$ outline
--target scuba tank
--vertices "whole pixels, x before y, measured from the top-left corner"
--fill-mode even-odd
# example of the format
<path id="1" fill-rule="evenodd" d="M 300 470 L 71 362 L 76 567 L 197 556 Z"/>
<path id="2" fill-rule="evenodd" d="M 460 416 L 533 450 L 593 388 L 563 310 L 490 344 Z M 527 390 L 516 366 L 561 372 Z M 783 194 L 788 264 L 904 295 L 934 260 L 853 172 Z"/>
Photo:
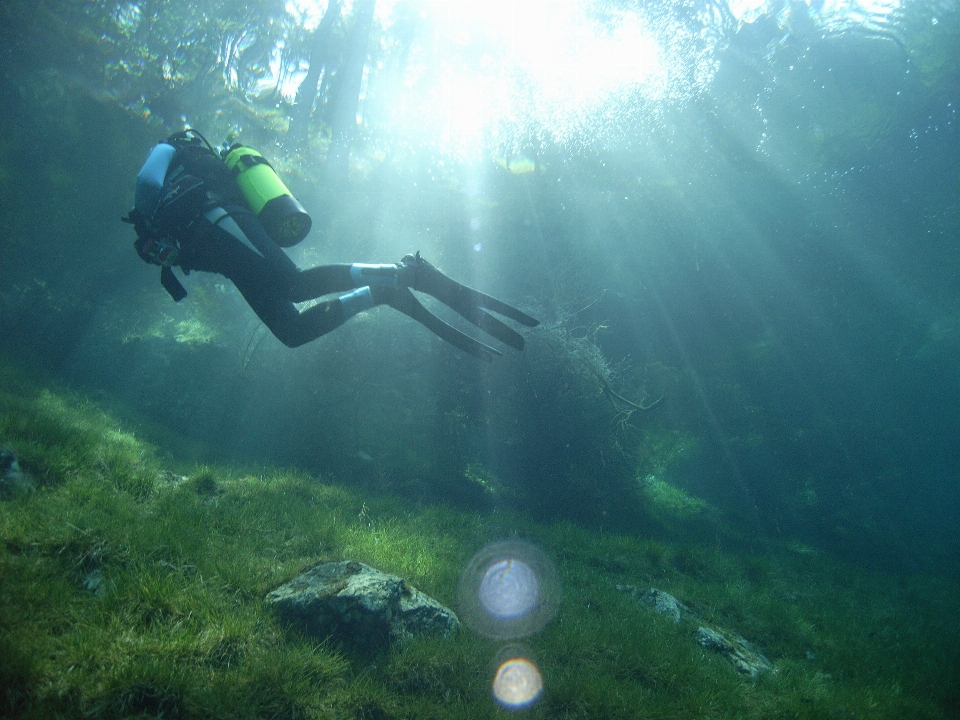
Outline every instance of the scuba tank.
<path id="1" fill-rule="evenodd" d="M 234 172 L 237 184 L 251 209 L 258 217 L 267 232 L 277 244 L 283 247 L 291 247 L 304 239 L 309 232 L 312 224 L 310 216 L 282 182 L 272 167 L 262 155 L 254 149 L 238 144 L 233 144 L 223 158 L 227 166 Z"/>

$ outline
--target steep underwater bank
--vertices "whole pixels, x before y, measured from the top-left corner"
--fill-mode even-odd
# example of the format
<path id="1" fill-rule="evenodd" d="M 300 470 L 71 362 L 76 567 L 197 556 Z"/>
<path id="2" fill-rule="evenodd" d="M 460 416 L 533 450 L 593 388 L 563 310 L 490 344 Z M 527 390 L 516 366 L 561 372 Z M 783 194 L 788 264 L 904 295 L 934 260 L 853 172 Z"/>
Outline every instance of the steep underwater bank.
<path id="1" fill-rule="evenodd" d="M 801 548 L 773 548 L 761 557 L 637 534 L 601 534 L 567 523 L 534 522 L 512 513 L 467 513 L 439 505 L 423 509 L 296 472 L 197 467 L 184 476 L 173 474 L 149 447 L 91 402 L 35 384 L 24 374 L 5 367 L 0 375 L 0 443 L 13 451 L 38 488 L 0 501 L 0 684 L 4 714 L 16 717 L 210 717 L 436 718 L 501 716 L 489 690 L 490 664 L 499 646 L 465 631 L 452 640 L 425 640 L 371 657 L 302 637 L 273 618 L 263 600 L 268 591 L 320 559 L 358 559 L 405 578 L 447 604 L 454 604 L 458 576 L 471 554 L 488 542 L 519 535 L 533 541 L 554 559 L 563 585 L 563 602 L 555 622 L 527 641 L 546 680 L 544 695 L 529 713 L 534 717 L 949 718 L 958 712 L 957 577 L 888 575 L 870 572 Z M 693 639 L 696 626 L 676 622 L 641 605 L 616 586 L 660 588 L 682 600 L 699 618 L 748 638 L 774 662 L 775 671 L 748 682 L 719 656 L 706 655 Z"/>

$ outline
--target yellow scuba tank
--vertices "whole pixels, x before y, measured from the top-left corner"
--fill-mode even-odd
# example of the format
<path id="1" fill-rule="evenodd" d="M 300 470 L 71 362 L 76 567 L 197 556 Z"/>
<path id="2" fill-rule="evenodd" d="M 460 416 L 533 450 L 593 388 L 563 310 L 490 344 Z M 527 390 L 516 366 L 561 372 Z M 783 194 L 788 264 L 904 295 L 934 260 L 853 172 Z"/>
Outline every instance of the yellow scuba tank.
<path id="1" fill-rule="evenodd" d="M 309 232 L 312 224 L 311 218 L 302 206 L 292 195 L 271 166 L 258 151 L 235 143 L 229 150 L 224 159 L 226 164 L 235 174 L 238 185 L 251 209 L 258 217 L 267 232 L 277 244 L 283 247 L 291 247 L 304 239 Z"/>

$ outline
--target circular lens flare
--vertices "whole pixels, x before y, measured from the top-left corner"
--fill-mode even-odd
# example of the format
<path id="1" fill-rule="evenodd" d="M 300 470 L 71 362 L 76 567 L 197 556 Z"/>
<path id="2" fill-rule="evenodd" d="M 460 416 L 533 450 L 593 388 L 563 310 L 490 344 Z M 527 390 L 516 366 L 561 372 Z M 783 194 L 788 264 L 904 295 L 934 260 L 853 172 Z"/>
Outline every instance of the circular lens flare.
<path id="1" fill-rule="evenodd" d="M 532 610 L 539 600 L 540 589 L 536 574 L 522 561 L 513 559 L 505 559 L 491 565 L 484 575 L 479 587 L 479 599 L 488 612 L 500 618 L 516 618 Z"/>
<path id="2" fill-rule="evenodd" d="M 505 707 L 512 709 L 517 709 L 527 707 L 535 702 L 543 692 L 543 680 L 538 668 L 532 661 L 522 657 L 508 660 L 500 665 L 496 672 L 492 686 L 494 696 L 499 703 Z"/>
<path id="3" fill-rule="evenodd" d="M 536 546 L 520 541 L 506 541 L 489 545 L 474 555 L 462 574 L 458 594 L 460 614 L 467 626 L 484 636 L 500 639 L 514 639 L 524 637 L 539 631 L 553 618 L 559 601 L 559 584 L 555 569 L 547 557 Z"/>

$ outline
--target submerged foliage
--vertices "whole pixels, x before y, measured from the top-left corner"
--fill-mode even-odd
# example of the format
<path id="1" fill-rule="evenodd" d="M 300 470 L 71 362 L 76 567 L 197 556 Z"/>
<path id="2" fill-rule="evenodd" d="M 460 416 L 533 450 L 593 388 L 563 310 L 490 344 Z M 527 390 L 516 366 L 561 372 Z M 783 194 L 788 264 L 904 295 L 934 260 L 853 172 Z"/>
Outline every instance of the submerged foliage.
<path id="1" fill-rule="evenodd" d="M 555 559 L 563 586 L 563 605 L 553 625 L 527 641 L 545 677 L 546 691 L 529 714 L 545 718 L 715 717 L 722 718 L 797 717 L 946 718 L 957 706 L 957 675 L 955 579 L 879 576 L 771 546 L 767 555 L 737 554 L 635 534 L 598 535 L 569 524 L 536 524 L 510 513 L 467 514 L 439 506 L 415 511 L 388 497 L 364 495 L 304 474 L 199 466 L 183 477 L 165 468 L 151 448 L 90 402 L 33 386 L 28 379 L 6 367 L 0 406 L 0 442 L 16 451 L 39 488 L 0 505 L 0 700 L 5 717 L 477 718 L 501 715 L 488 690 L 497 646 L 466 631 L 449 640 L 424 639 L 368 657 L 343 646 L 308 639 L 278 622 L 263 602 L 267 592 L 319 560 L 353 558 L 402 576 L 448 605 L 454 600 L 459 572 L 473 552 L 488 542 L 523 533 Z M 658 615 L 618 588 L 624 586 L 659 587 L 681 599 L 699 618 L 746 636 L 774 661 L 775 671 L 751 683 L 719 657 L 706 656 L 691 636 L 696 625 Z"/>
<path id="2" fill-rule="evenodd" d="M 328 3 L 330 24 L 291 3 L 86 3 L 4 3 L 0 35 L 6 54 L 0 122 L 0 265 L 9 272 L 0 294 L 3 354 L 43 365 L 182 434 L 199 462 L 233 457 L 340 473 L 363 485 L 474 507 L 514 506 L 618 528 L 656 521 L 633 501 L 649 475 L 710 504 L 745 535 L 790 535 L 811 546 L 842 549 L 872 562 L 930 560 L 933 565 L 956 556 L 925 508 L 949 505 L 933 487 L 953 487 L 958 381 L 952 275 L 956 257 L 955 152 L 919 141 L 949 131 L 954 102 L 956 9 L 904 8 L 911 21 L 893 27 L 899 40 L 846 50 L 805 4 L 745 25 L 695 10 L 711 3 L 591 3 L 596 30 L 614 30 L 626 9 L 729 35 L 711 92 L 640 122 L 630 96 L 608 116 L 622 128 L 585 149 L 524 129 L 492 133 L 478 163 L 464 163 L 390 119 L 430 94 L 434 116 L 468 104 L 478 93 L 442 94 L 443 51 L 482 55 L 483 43 L 461 47 L 412 2 L 395 3 L 388 18 L 374 13 L 365 45 L 358 15 L 369 3 Z M 190 276 L 190 298 L 175 306 L 131 249 L 132 233 L 117 220 L 132 206 L 134 176 L 150 145 L 187 121 L 218 142 L 230 128 L 264 150 L 314 217 L 314 234 L 293 252 L 301 266 L 338 261 L 387 262 L 417 249 L 456 279 L 535 310 L 546 326 L 530 334 L 525 355 L 480 371 L 388 312 L 362 319 L 296 353 L 279 351 L 228 281 Z M 333 109 L 348 94 L 340 114 L 358 134 L 345 178 L 322 180 L 333 139 Z M 930 287 L 929 316 L 915 317 L 885 294 L 890 287 Z M 903 175 L 898 168 L 920 168 L 903 202 L 865 201 Z M 651 416 L 612 405 L 604 380 L 614 392 L 642 404 L 666 397 Z M 873 282 L 871 264 L 850 261 L 875 257 L 904 277 Z M 333 82 L 359 66 L 365 85 L 340 95 Z M 860 51 L 881 61 L 860 86 Z M 470 465 L 485 468 L 465 490 L 456 481 Z M 649 467 L 651 455 L 670 459 L 666 472 Z M 864 167 L 859 186 L 846 172 L 854 161 Z M 939 171 L 923 162 L 946 157 Z"/>

